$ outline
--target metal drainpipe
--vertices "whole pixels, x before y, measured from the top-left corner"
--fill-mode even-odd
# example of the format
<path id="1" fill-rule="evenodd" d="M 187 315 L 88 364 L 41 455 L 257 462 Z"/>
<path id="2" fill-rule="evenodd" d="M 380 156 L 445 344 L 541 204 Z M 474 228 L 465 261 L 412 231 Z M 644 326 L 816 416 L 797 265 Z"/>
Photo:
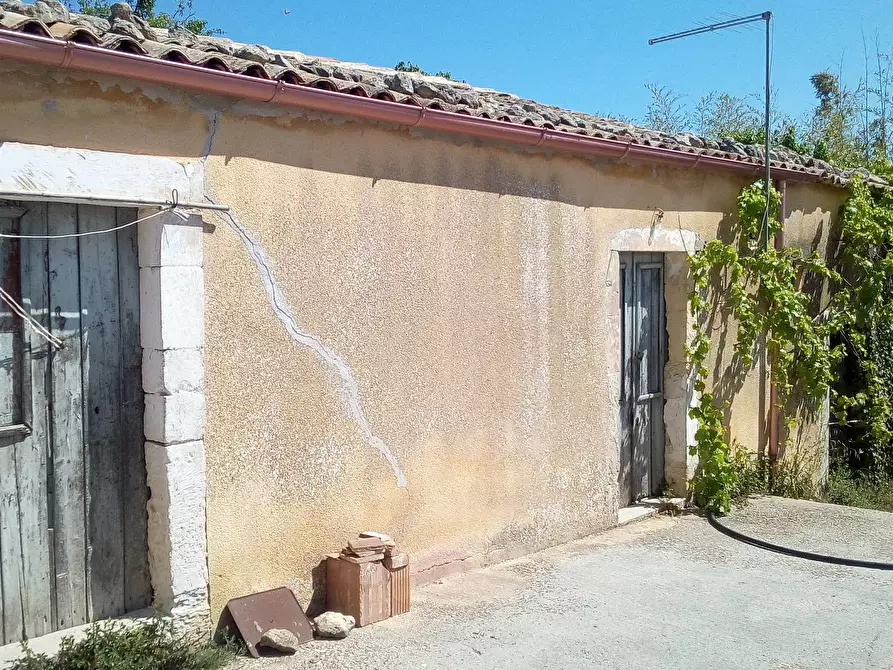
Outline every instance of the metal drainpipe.
<path id="1" fill-rule="evenodd" d="M 779 456 L 780 438 L 780 410 L 777 405 L 778 399 L 778 390 L 775 383 L 771 381 L 771 361 L 770 363 L 770 397 L 768 452 L 770 464 L 774 465 Z M 775 249 L 779 250 L 783 248 L 785 243 L 784 236 L 784 223 L 786 212 L 786 180 L 781 180 L 776 183 L 781 196 L 780 208 L 778 214 L 780 225 L 779 229 L 774 238 Z M 768 357 L 768 351 L 765 355 Z"/>

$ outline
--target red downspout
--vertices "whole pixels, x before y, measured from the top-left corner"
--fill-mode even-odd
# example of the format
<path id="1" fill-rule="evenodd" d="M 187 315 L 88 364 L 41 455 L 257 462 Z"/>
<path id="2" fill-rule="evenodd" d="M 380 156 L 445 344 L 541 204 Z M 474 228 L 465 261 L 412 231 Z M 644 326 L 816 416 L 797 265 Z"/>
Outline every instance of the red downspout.
<path id="1" fill-rule="evenodd" d="M 721 168 L 748 175 L 756 175 L 762 172 L 762 162 L 749 162 L 668 148 L 654 147 L 613 139 L 601 138 L 489 119 L 318 89 L 205 68 L 39 36 L 0 30 L 0 58 L 139 80 L 266 103 L 273 103 L 445 132 L 455 133 L 578 154 L 636 159 L 686 167 Z M 804 181 L 820 181 L 822 176 L 802 171 L 777 167 L 772 169 L 779 177 Z"/>
<path id="2" fill-rule="evenodd" d="M 780 455 L 780 409 L 777 405 L 778 401 L 778 388 L 770 379 L 770 400 L 768 453 L 770 464 L 774 465 Z M 779 229 L 774 238 L 775 249 L 779 250 L 783 248 L 785 243 L 784 234 L 784 223 L 787 209 L 786 202 L 786 180 L 779 180 L 778 185 L 781 198 L 779 214 Z"/>

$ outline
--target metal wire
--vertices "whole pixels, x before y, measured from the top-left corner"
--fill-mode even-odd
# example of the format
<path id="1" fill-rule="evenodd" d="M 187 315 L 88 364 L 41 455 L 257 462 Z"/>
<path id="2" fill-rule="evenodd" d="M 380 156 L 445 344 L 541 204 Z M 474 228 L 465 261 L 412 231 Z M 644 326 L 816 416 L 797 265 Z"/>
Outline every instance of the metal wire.
<path id="1" fill-rule="evenodd" d="M 68 204 L 84 204 L 158 207 L 181 207 L 189 209 L 224 211 L 229 211 L 229 206 L 211 204 L 199 202 L 180 201 L 178 191 L 174 188 L 169 199 L 132 198 L 124 196 L 97 194 L 80 194 L 49 192 L 35 192 L 23 190 L 8 190 L 0 191 L 0 199 L 23 201 L 58 202 Z"/>
<path id="2" fill-rule="evenodd" d="M 63 348 L 64 344 L 61 340 L 57 338 L 41 324 L 28 314 L 24 308 L 16 302 L 14 298 L 0 286 L 0 299 L 7 304 L 14 313 L 28 323 L 34 331 L 45 339 L 57 349 Z"/>
<path id="3" fill-rule="evenodd" d="M 138 224 L 167 212 L 174 210 L 174 205 L 167 208 L 122 225 L 107 229 L 56 235 L 21 235 L 5 233 L 0 233 L 0 238 L 7 239 L 38 239 L 47 240 L 76 238 L 102 234 L 118 231 Z"/>

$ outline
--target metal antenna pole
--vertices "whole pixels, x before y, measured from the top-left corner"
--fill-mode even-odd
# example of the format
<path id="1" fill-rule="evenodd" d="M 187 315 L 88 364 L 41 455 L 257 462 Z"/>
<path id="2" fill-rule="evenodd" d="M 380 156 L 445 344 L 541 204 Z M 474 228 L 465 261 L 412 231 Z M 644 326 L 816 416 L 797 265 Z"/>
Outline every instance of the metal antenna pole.
<path id="1" fill-rule="evenodd" d="M 764 250 L 768 250 L 769 244 L 769 219 L 771 215 L 771 190 L 770 131 L 770 98 L 771 94 L 770 81 L 770 62 L 771 54 L 770 25 L 772 14 L 768 11 L 763 14 L 765 21 L 766 42 L 765 65 L 765 117 L 764 122 L 765 144 L 764 148 L 765 176 L 765 199 L 766 205 L 763 223 Z"/>
<path id="2" fill-rule="evenodd" d="M 673 40 L 697 35 L 765 20 L 766 38 L 765 67 L 765 107 L 764 130 L 765 137 L 764 152 L 765 176 L 765 190 L 766 206 L 763 220 L 762 233 L 764 248 L 768 248 L 769 242 L 769 223 L 771 196 L 770 135 L 770 104 L 771 88 L 770 69 L 771 47 L 770 26 L 772 14 L 769 10 L 762 13 L 733 19 L 718 23 L 654 38 L 648 40 L 649 46 Z"/>

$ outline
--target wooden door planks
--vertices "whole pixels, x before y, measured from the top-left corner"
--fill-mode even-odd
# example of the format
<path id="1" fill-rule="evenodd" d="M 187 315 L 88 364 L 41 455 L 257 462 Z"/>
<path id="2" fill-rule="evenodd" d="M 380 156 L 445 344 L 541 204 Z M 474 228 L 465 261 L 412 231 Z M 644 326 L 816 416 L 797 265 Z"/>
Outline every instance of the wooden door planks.
<path id="1" fill-rule="evenodd" d="M 120 299 L 119 293 L 117 239 L 115 233 L 80 237 L 81 361 L 84 413 L 84 440 L 88 486 L 87 507 L 88 543 L 87 547 L 88 615 L 91 621 L 124 614 L 124 589 L 123 508 L 120 387 L 121 382 Z M 83 233 L 113 228 L 116 224 L 116 212 L 113 208 L 81 205 L 78 209 L 79 231 Z"/>
<path id="2" fill-rule="evenodd" d="M 11 364 L 1 369 L 11 371 L 0 382 L 24 391 L 21 404 L 5 391 L 6 404 L 0 407 L 0 425 L 29 421 L 32 431 L 0 438 L 0 645 L 144 608 L 151 603 L 147 545 L 147 496 L 142 419 L 143 401 L 139 331 L 139 271 L 136 227 L 87 237 L 21 241 L 21 274 L 15 256 L 15 275 L 21 277 L 21 305 L 65 343 L 58 351 L 33 331 L 25 338 L 11 327 L 22 327 L 0 308 L 0 332 L 12 332 L 11 338 L 0 337 L 0 357 L 21 358 L 20 370 Z M 104 230 L 137 218 L 136 210 L 53 204 L 29 203 L 19 224 L 24 234 L 63 234 Z M 4 255 L 0 267 L 8 271 L 13 265 Z M 17 246 L 0 243 L 0 255 Z"/>
<path id="3" fill-rule="evenodd" d="M 51 353 L 51 409 L 50 416 L 54 495 L 53 499 L 56 612 L 55 630 L 63 629 L 87 623 L 86 534 L 83 428 L 83 411 L 81 361 L 81 321 L 78 238 L 51 239 L 48 244 L 49 268 L 50 321 L 52 333 L 64 342 L 64 347 Z M 52 235 L 77 232 L 77 208 L 74 204 L 49 205 L 49 217 Z"/>
<path id="4" fill-rule="evenodd" d="M 11 433 L 0 437 L 0 609 L 3 639 L 13 642 L 23 639 L 25 632 L 24 603 L 24 571 L 20 536 L 21 522 L 19 502 L 17 462 L 20 455 L 21 436 Z M 0 301 L 0 426 L 11 427 L 21 422 L 22 391 L 21 378 L 21 319 L 6 302 Z M 0 243 L 0 284 L 13 299 L 20 303 L 20 243 L 14 240 L 2 239 Z M 18 228 L 17 220 L 2 218 L 0 222 L 0 230 L 6 233 L 16 233 Z"/>
<path id="5" fill-rule="evenodd" d="M 38 637 L 53 631 L 53 617 L 52 540 L 50 532 L 48 479 L 49 445 L 47 370 L 50 346 L 46 339 L 32 331 L 28 338 L 26 364 L 30 366 L 30 396 L 23 401 L 30 404 L 31 433 L 18 446 L 16 469 L 18 483 L 24 584 L 23 608 L 25 632 L 28 638 Z M 23 305 L 32 318 L 44 326 L 48 326 L 48 288 L 47 240 L 23 240 L 22 245 L 22 289 Z M 19 224 L 22 235 L 47 235 L 47 205 L 43 203 L 31 203 Z"/>
<path id="6" fill-rule="evenodd" d="M 142 349 L 140 343 L 140 296 L 137 227 L 132 226 L 117 232 L 120 320 L 120 348 L 122 359 L 122 372 L 120 392 L 122 462 L 124 466 L 122 480 L 122 499 L 124 506 L 123 526 L 124 572 L 124 611 L 138 610 L 151 605 L 151 587 L 148 564 L 147 515 L 148 489 L 146 479 L 143 421 L 144 401 L 142 382 Z M 133 209 L 118 209 L 117 225 L 136 220 L 138 212 Z"/>

